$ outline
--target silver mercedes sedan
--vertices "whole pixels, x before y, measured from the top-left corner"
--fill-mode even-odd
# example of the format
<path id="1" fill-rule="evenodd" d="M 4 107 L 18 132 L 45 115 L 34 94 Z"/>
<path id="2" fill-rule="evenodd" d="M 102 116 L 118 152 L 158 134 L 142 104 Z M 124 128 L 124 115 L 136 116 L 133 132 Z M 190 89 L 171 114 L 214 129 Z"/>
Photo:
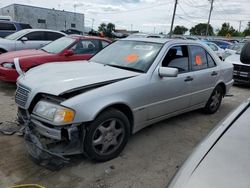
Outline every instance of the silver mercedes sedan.
<path id="1" fill-rule="evenodd" d="M 41 160 L 48 160 L 54 157 L 64 159 L 67 155 L 83 153 L 91 159 L 98 161 L 106 161 L 117 157 L 121 152 L 132 134 L 149 125 L 167 118 L 196 109 L 202 109 L 207 113 L 215 113 L 218 109 L 223 98 L 233 84 L 233 66 L 220 60 L 210 48 L 200 43 L 193 41 L 150 38 L 128 38 L 117 41 L 105 48 L 88 61 L 79 61 L 67 63 L 52 63 L 36 67 L 26 73 L 22 73 L 17 60 L 15 60 L 15 66 L 21 75 L 17 82 L 17 89 L 15 99 L 19 109 L 18 114 L 20 122 L 24 124 L 26 128 L 25 138 L 28 151 L 34 158 Z"/>

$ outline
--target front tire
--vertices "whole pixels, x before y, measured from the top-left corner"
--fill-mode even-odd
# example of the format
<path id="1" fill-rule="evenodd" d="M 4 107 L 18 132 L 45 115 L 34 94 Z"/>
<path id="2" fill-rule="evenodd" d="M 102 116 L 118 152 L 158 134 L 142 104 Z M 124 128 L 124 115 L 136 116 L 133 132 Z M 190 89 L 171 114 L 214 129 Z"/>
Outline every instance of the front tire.
<path id="1" fill-rule="evenodd" d="M 219 84 L 213 91 L 204 109 L 204 112 L 208 114 L 212 114 L 216 112 L 219 108 L 221 104 L 224 93 L 222 88 Z"/>
<path id="2" fill-rule="evenodd" d="M 128 141 L 130 133 L 130 124 L 128 119 L 123 113 L 113 108 L 108 110 L 107 110 L 102 113 L 88 126 L 84 143 L 84 148 L 87 154 L 87 156 L 93 160 L 102 162 L 110 160 L 116 157 L 121 153 Z"/>

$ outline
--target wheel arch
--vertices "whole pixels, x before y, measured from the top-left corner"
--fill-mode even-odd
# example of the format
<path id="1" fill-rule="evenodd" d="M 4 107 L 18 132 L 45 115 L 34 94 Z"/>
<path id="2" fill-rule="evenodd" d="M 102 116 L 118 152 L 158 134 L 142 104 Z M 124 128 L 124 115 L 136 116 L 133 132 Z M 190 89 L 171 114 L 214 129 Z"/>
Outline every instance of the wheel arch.
<path id="1" fill-rule="evenodd" d="M 226 94 L 226 87 L 225 83 L 221 82 L 220 82 L 215 86 L 218 87 L 216 86 L 221 86 L 223 90 L 223 98 Z"/>
<path id="2" fill-rule="evenodd" d="M 134 123 L 134 117 L 133 113 L 131 109 L 127 104 L 118 102 L 119 103 L 116 103 L 110 104 L 104 107 L 96 113 L 93 119 L 93 120 L 96 119 L 97 116 L 100 115 L 100 114 L 108 109 L 112 108 L 116 109 L 120 111 L 128 118 L 130 125 L 130 135 L 133 131 Z"/>

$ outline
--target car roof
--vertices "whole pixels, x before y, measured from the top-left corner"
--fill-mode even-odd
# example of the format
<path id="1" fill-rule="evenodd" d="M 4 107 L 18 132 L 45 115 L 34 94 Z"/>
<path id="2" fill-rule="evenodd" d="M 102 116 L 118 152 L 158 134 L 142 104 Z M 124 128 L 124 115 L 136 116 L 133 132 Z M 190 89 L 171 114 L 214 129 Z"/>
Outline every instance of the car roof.
<path id="1" fill-rule="evenodd" d="M 25 24 L 30 25 L 30 24 L 22 22 L 14 21 L 4 20 L 0 20 L 0 22 L 5 23 L 10 23 L 14 24 L 12 23 L 17 24 Z"/>
<path id="2" fill-rule="evenodd" d="M 146 38 L 136 37 L 134 38 L 130 37 L 132 38 L 127 38 L 121 39 L 119 40 L 128 41 L 133 41 L 146 42 L 159 43 L 163 44 L 172 40 L 174 39 L 160 38 Z"/>
<path id="3" fill-rule="evenodd" d="M 92 39 L 103 40 L 107 41 L 112 42 L 112 41 L 106 38 L 94 36 L 89 36 L 79 35 L 73 34 L 71 35 L 66 36 L 68 37 L 78 39 Z"/>
<path id="4" fill-rule="evenodd" d="M 159 43 L 164 44 L 170 42 L 174 43 L 191 44 L 201 44 L 203 45 L 200 41 L 190 40 L 181 39 L 171 38 L 172 39 L 168 38 L 123 38 L 125 39 L 121 39 L 119 40 L 126 41 L 133 41 L 146 42 Z"/>
<path id="5" fill-rule="evenodd" d="M 59 31 L 47 29 L 35 29 L 29 28 L 31 29 L 22 29 L 28 31 L 28 32 L 35 31 L 44 31 L 55 32 L 60 33 L 64 35 L 68 35 L 64 33 Z"/>

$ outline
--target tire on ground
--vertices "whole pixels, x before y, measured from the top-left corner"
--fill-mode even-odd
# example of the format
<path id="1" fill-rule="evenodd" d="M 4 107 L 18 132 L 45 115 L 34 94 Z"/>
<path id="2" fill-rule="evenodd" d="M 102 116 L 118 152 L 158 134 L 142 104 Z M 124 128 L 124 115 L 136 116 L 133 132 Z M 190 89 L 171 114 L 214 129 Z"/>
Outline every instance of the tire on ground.
<path id="1" fill-rule="evenodd" d="M 219 86 L 216 86 L 211 95 L 208 101 L 207 101 L 206 105 L 203 109 L 203 113 L 204 112 L 208 114 L 212 114 L 216 112 L 217 112 L 217 111 L 219 108 L 221 104 L 224 93 L 222 86 L 218 85 Z M 214 101 L 214 97 L 216 93 L 219 93 L 218 103 L 216 107 L 212 107 L 212 103 L 214 102 L 213 99 Z"/>
<path id="2" fill-rule="evenodd" d="M 110 160 L 118 156 L 122 151 L 126 145 L 128 141 L 130 134 L 130 124 L 128 119 L 126 115 L 117 109 L 111 108 L 105 111 L 104 111 L 99 115 L 90 124 L 87 128 L 86 135 L 84 141 L 84 149 L 88 157 L 93 160 L 96 161 L 102 162 Z M 124 136 L 119 147 L 112 153 L 105 155 L 101 155 L 95 151 L 93 144 L 93 141 L 95 133 L 99 126 L 100 125 L 106 121 L 113 118 L 116 118 L 119 122 L 123 124 L 124 128 Z"/>

